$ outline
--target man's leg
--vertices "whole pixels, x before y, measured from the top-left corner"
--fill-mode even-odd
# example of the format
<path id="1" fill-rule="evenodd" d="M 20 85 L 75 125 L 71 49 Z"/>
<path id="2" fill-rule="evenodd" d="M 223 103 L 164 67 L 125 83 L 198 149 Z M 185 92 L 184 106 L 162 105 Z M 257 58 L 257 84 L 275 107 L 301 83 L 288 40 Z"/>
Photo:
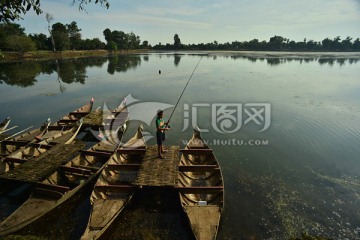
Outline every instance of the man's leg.
<path id="1" fill-rule="evenodd" d="M 160 145 L 159 143 L 158 145 L 158 156 L 159 158 L 163 158 L 162 154 L 162 144 Z"/>

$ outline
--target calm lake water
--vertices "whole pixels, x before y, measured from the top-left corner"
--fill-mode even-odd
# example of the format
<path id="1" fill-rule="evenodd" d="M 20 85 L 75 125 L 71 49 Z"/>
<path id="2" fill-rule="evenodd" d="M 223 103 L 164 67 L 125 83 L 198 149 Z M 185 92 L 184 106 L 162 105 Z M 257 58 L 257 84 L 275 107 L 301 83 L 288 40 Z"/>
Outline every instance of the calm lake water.
<path id="1" fill-rule="evenodd" d="M 225 184 L 225 206 L 217 239 L 288 239 L 305 233 L 336 239 L 360 239 L 360 147 L 360 59 L 354 57 L 312 56 L 241 56 L 234 53 L 201 54 L 185 53 L 154 53 L 148 54 L 85 59 L 0 64 L 0 120 L 12 116 L 11 126 L 18 125 L 20 130 L 30 126 L 39 127 L 49 116 L 55 121 L 68 112 L 83 105 L 94 96 L 96 107 L 102 107 L 105 102 L 110 109 L 118 105 L 124 97 L 133 104 L 134 99 L 140 100 L 133 105 L 151 102 L 175 105 L 179 96 L 196 65 L 200 62 L 171 120 L 171 130 L 167 135 L 166 145 L 184 145 L 192 133 L 192 125 L 196 125 L 203 130 L 202 137 L 209 141 L 221 166 Z M 157 109 L 142 109 L 154 111 L 135 118 L 127 133 L 127 137 L 131 137 L 141 119 L 146 132 L 154 134 L 153 117 Z M 79 233 L 86 224 L 87 217 L 78 217 L 85 224 L 75 225 Z M 173 108 L 165 110 L 165 119 L 169 117 Z M 87 206 L 80 206 L 82 213 L 87 211 Z M 156 142 L 152 139 L 147 143 L 151 145 Z"/>

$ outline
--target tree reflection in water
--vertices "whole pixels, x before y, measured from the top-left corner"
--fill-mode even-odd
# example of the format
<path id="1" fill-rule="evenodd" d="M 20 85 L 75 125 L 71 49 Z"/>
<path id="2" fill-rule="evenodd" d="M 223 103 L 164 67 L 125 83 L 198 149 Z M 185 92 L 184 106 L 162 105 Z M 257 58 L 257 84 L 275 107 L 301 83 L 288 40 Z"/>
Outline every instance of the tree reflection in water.
<path id="1" fill-rule="evenodd" d="M 11 86 L 27 87 L 35 85 L 38 76 L 42 74 L 57 74 L 57 80 L 60 86 L 59 89 L 61 93 L 67 90 L 63 83 L 69 84 L 76 83 L 84 84 L 87 77 L 87 68 L 91 68 L 96 67 L 100 68 L 108 61 L 107 72 L 112 75 L 116 73 L 126 72 L 130 69 L 135 69 L 140 66 L 142 60 L 149 61 L 149 56 L 145 55 L 130 55 L 126 56 L 118 55 L 107 57 L 99 57 L 75 59 L 67 59 L 55 60 L 22 62 L 10 63 L 0 63 L 0 84 L 4 83 Z M 331 66 L 336 64 L 342 67 L 347 64 L 352 64 L 356 63 L 360 60 L 356 58 L 334 58 L 330 56 L 321 56 L 317 57 L 311 56 L 306 57 L 298 56 L 287 56 L 283 57 L 269 56 L 247 56 L 236 54 L 226 54 L 218 57 L 230 58 L 235 60 L 240 59 L 245 59 L 253 62 L 266 60 L 269 65 L 273 66 L 290 62 L 308 63 L 313 62 L 317 62 L 321 65 L 327 64 Z M 181 58 L 181 54 L 165 54 L 169 57 L 174 56 L 174 66 L 179 66 Z M 210 58 L 215 56 L 202 54 L 202 56 Z M 159 54 L 160 58 L 164 54 Z"/>

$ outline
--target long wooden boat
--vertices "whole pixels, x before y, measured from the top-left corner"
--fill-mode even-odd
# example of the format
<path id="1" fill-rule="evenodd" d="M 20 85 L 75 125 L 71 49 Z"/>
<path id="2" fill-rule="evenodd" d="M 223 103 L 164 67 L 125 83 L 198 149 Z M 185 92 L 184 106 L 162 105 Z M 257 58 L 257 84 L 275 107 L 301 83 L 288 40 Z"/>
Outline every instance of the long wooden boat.
<path id="1" fill-rule="evenodd" d="M 178 179 L 178 187 L 181 204 L 183 209 L 186 214 L 195 237 L 198 240 L 212 240 L 216 239 L 220 221 L 221 214 L 224 206 L 224 189 L 222 173 L 217 160 L 212 150 L 205 143 L 201 137 L 199 131 L 194 130 L 192 137 L 184 149 L 181 150 Z"/>
<path id="2" fill-rule="evenodd" d="M 83 123 L 83 119 L 80 119 L 78 126 L 75 126 L 67 130 L 53 130 L 48 127 L 48 131 L 41 136 L 41 140 L 37 142 L 32 142 L 25 146 L 19 149 L 7 156 L 1 160 L 6 164 L 5 168 L 5 172 L 10 171 L 18 166 L 39 156 L 47 151 L 52 147 L 57 144 L 69 144 L 73 142 L 79 132 L 81 128 Z"/>
<path id="3" fill-rule="evenodd" d="M 0 223 L 0 237 L 8 235 L 20 230 L 59 206 L 68 201 L 76 194 L 90 184 L 93 184 L 108 160 L 119 146 L 110 144 L 105 140 L 86 150 L 80 150 L 79 155 L 74 158 L 66 164 L 62 165 L 53 173 L 43 181 L 38 183 L 33 190 L 29 199 L 23 204 L 10 216 Z M 117 107 L 116 111 L 124 111 L 128 113 L 126 109 Z"/>
<path id="4" fill-rule="evenodd" d="M 3 133 L 3 130 L 4 132 L 7 128 L 11 120 L 10 116 L 9 118 L 8 116 L 4 121 L 0 123 L 0 134 Z"/>
<path id="5" fill-rule="evenodd" d="M 84 151 L 81 151 L 79 156 L 76 157 L 66 164 L 61 166 L 56 171 L 43 181 L 37 184 L 28 200 L 23 203 L 13 214 L 0 223 L 0 237 L 8 235 L 18 231 L 65 202 L 94 180 L 100 172 L 103 166 L 112 154 L 112 151 L 106 143 L 101 142 Z M 112 146 L 112 150 L 116 149 L 116 146 Z M 108 150 L 104 151 L 104 147 Z"/>
<path id="6" fill-rule="evenodd" d="M 93 106 L 94 100 L 94 98 L 91 98 L 90 102 L 84 106 L 79 108 L 74 111 L 70 112 L 70 113 L 59 120 L 57 121 L 56 125 L 66 126 L 73 125 L 82 118 L 84 117 L 91 112 Z"/>
<path id="7" fill-rule="evenodd" d="M 40 137 L 46 133 L 51 123 L 50 118 L 48 118 L 39 128 L 29 131 L 25 130 L 24 133 L 18 134 L 16 134 L 1 141 L 0 159 L 1 158 L 7 156 L 17 150 L 21 147 L 25 146 L 32 142 L 36 142 L 39 140 L 35 137 Z M 32 128 L 31 126 L 27 129 Z"/>
<path id="8" fill-rule="evenodd" d="M 21 147 L 25 146 L 33 142 L 39 142 L 44 134 L 47 132 L 49 127 L 51 123 L 50 117 L 41 127 L 21 134 L 13 137 L 6 140 L 1 141 L 1 146 L 0 157 L 4 157 L 12 153 L 17 150 Z M 58 129 L 67 130 L 64 128 L 66 126 L 70 128 L 75 125 L 77 121 L 91 112 L 93 105 L 94 99 L 92 98 L 90 102 L 83 106 L 69 113 L 63 117 L 53 124 L 52 129 Z"/>
<path id="9" fill-rule="evenodd" d="M 138 170 L 139 170 L 141 161 L 146 151 L 146 143 L 142 131 L 142 126 L 140 126 L 137 131 L 136 135 L 132 138 L 113 155 L 104 168 L 96 183 L 90 198 L 92 206 L 90 217 L 85 231 L 81 239 L 87 240 L 92 239 L 99 239 L 116 219 L 127 204 L 131 199 L 134 194 L 136 187 L 132 185 L 136 178 Z"/>

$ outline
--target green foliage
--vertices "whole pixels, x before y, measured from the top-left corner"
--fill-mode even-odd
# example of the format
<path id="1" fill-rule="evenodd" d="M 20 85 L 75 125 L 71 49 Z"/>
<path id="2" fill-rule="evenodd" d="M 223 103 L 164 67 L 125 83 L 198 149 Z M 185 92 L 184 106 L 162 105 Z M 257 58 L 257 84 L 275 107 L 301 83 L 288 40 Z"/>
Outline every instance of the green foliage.
<path id="1" fill-rule="evenodd" d="M 74 50 L 79 48 L 81 43 L 81 29 L 79 29 L 76 22 L 74 20 L 71 24 L 67 24 L 65 25 L 69 36 L 70 42 L 70 49 L 72 49 Z"/>
<path id="2" fill-rule="evenodd" d="M 6 49 L 6 45 L 5 41 L 8 36 L 18 35 L 22 35 L 25 36 L 25 29 L 20 26 L 19 24 L 9 23 L 1 23 L 0 26 L 0 45 L 3 50 L 8 50 L 10 49 Z"/>
<path id="3" fill-rule="evenodd" d="M 53 36 L 57 50 L 62 51 L 67 50 L 69 49 L 70 41 L 69 37 L 68 37 L 67 33 L 58 31 L 54 31 L 56 32 L 53 32 Z"/>
<path id="4" fill-rule="evenodd" d="M 106 47 L 105 43 L 104 43 L 98 38 L 94 38 L 92 39 L 88 39 L 82 40 L 80 41 L 80 45 L 79 49 L 86 50 L 92 50 L 101 49 L 105 49 Z"/>
<path id="5" fill-rule="evenodd" d="M 104 36 L 106 41 L 109 43 L 109 42 L 113 41 L 112 34 L 111 30 L 108 28 L 104 30 L 103 33 Z"/>
<path id="6" fill-rule="evenodd" d="M 27 52 L 36 50 L 36 46 L 34 42 L 29 37 L 20 35 L 15 35 L 13 36 L 8 36 L 5 40 L 5 45 L 7 48 L 12 50 L 18 52 L 18 56 L 21 57 Z"/>
<path id="7" fill-rule="evenodd" d="M 117 45 L 114 41 L 110 41 L 110 43 L 109 41 L 106 47 L 107 50 L 112 51 L 116 51 L 117 49 Z"/>
<path id="8" fill-rule="evenodd" d="M 111 31 L 111 30 L 107 28 L 103 32 L 105 38 L 107 42 L 107 49 L 109 50 L 113 49 L 113 45 L 108 43 L 110 43 L 114 42 L 115 43 L 118 50 L 123 50 L 136 49 L 140 48 L 140 44 L 141 42 L 140 37 L 136 35 L 132 32 L 127 34 L 122 31 L 116 31 L 118 30 Z"/>
<path id="9" fill-rule="evenodd" d="M 91 2 L 91 0 L 72 0 L 72 5 L 75 5 L 77 2 L 80 10 L 85 10 L 85 5 Z M 105 6 L 107 8 L 111 7 L 110 6 L 109 2 L 106 0 L 94 0 L 95 4 L 101 3 L 100 4 L 101 6 Z"/>
<path id="10" fill-rule="evenodd" d="M 42 50 L 51 50 L 51 48 L 52 48 L 50 39 L 44 34 L 40 33 L 41 34 L 30 34 L 29 36 L 35 44 L 37 49 Z"/>
<path id="11" fill-rule="evenodd" d="M 4 1 L 2 0 L 0 3 L 0 22 L 6 22 L 13 21 L 19 19 L 21 19 L 20 15 L 25 13 L 32 9 L 36 12 L 37 16 L 38 15 L 42 13 L 42 10 L 40 8 L 40 0 L 25 0 L 19 1 L 21 0 L 11 1 Z"/>
<path id="12" fill-rule="evenodd" d="M 59 22 L 52 25 L 52 36 L 54 40 L 56 48 L 61 51 L 66 50 L 68 50 L 70 45 L 70 40 L 66 26 Z"/>
<path id="13" fill-rule="evenodd" d="M 145 42 L 144 40 L 141 47 L 145 49 L 149 48 L 150 47 L 148 41 L 145 40 Z"/>
<path id="14" fill-rule="evenodd" d="M 32 9 L 38 15 L 42 13 L 42 11 L 40 7 L 40 0 L 1 0 L 0 3 L 0 22 L 7 22 L 22 19 L 20 15 L 25 14 Z M 72 0 L 72 5 L 78 4 L 79 9 L 81 10 L 85 10 L 85 5 L 91 2 L 91 0 Z M 111 7 L 110 6 L 109 2 L 106 0 L 94 0 L 95 4 L 101 4 L 99 5 L 104 6 L 107 8 Z"/>
<path id="15" fill-rule="evenodd" d="M 354 41 L 348 36 L 344 41 L 338 36 L 333 39 L 327 38 L 320 42 L 312 40 L 307 40 L 306 38 L 302 41 L 296 42 L 281 36 L 275 36 L 271 37 L 269 41 L 259 41 L 258 39 L 254 39 L 250 41 L 246 41 L 242 42 L 237 41 L 222 43 L 222 44 L 215 41 L 210 43 L 188 44 L 189 45 L 181 44 L 181 49 L 190 50 L 234 50 L 239 51 L 243 50 L 256 51 L 360 51 L 360 39 L 358 38 Z M 159 43 L 152 48 L 162 50 L 168 50 L 179 49 L 179 44 L 180 40 L 176 33 L 174 39 L 174 45 L 170 44 L 163 44 Z"/>
<path id="16" fill-rule="evenodd" d="M 180 49 L 181 47 L 181 41 L 177 33 L 176 35 L 175 33 L 174 38 L 174 48 L 176 49 Z"/>

